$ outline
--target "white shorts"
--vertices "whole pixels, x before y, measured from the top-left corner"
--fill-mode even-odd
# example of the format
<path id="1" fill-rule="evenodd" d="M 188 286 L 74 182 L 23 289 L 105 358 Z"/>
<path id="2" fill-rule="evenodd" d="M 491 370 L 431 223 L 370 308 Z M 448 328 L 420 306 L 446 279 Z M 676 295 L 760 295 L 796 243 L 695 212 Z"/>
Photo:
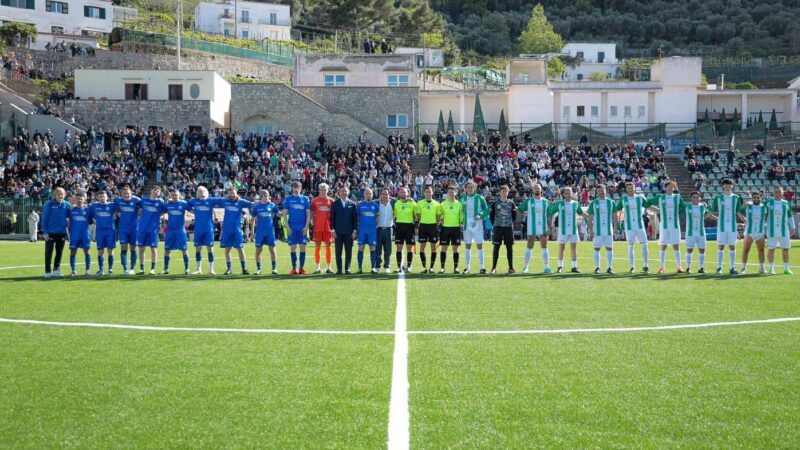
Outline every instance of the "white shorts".
<path id="1" fill-rule="evenodd" d="M 707 241 L 706 236 L 687 236 L 685 240 L 685 245 L 687 249 L 691 249 L 695 248 L 704 249 L 706 248 L 706 243 Z"/>
<path id="2" fill-rule="evenodd" d="M 560 244 L 573 243 L 578 243 L 580 240 L 578 235 L 576 234 L 565 234 L 563 235 L 559 233 L 558 238 L 558 243 Z"/>
<path id="3" fill-rule="evenodd" d="M 648 240 L 647 239 L 647 235 L 644 229 L 636 229 L 625 232 L 627 244 L 635 244 L 637 241 L 641 243 L 646 244 Z"/>
<path id="4" fill-rule="evenodd" d="M 660 245 L 676 245 L 680 244 L 681 238 L 681 234 L 679 230 L 675 229 L 667 230 L 661 228 L 659 241 Z"/>
<path id="5" fill-rule="evenodd" d="M 754 241 L 758 241 L 764 238 L 765 238 L 765 233 L 763 232 L 759 233 L 754 233 L 750 234 L 746 233 L 745 236 L 748 237 L 748 236 Z"/>
<path id="6" fill-rule="evenodd" d="M 593 239 L 593 248 L 599 249 L 600 247 L 612 248 L 613 244 L 613 237 L 609 235 L 595 235 Z"/>
<path id="7" fill-rule="evenodd" d="M 465 227 L 463 234 L 463 244 L 483 244 L 484 240 L 484 231 L 483 222 L 481 221 L 474 225 Z"/>
<path id="8" fill-rule="evenodd" d="M 737 244 L 738 238 L 738 233 L 735 231 L 730 231 L 726 232 L 717 232 L 717 245 L 723 245 L 732 246 Z"/>
<path id="9" fill-rule="evenodd" d="M 791 242 L 790 237 L 787 236 L 783 237 L 772 237 L 767 239 L 767 245 L 770 250 L 780 247 L 782 249 L 787 249 L 787 250 L 791 248 Z"/>

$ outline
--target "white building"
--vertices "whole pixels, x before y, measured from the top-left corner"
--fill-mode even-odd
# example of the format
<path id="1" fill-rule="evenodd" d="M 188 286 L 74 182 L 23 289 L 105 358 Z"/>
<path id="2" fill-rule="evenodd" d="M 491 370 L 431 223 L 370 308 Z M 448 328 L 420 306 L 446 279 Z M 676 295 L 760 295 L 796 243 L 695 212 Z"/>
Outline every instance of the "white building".
<path id="1" fill-rule="evenodd" d="M 11 22 L 25 23 L 35 26 L 39 35 L 38 41 L 32 44 L 33 48 L 43 48 L 47 42 L 53 43 L 62 41 L 71 42 L 77 42 L 85 45 L 96 44 L 96 39 L 111 32 L 115 22 L 115 15 L 133 15 L 137 13 L 135 9 L 118 7 L 108 1 L 94 0 L 3 0 L 0 9 L 0 23 Z"/>
<path id="2" fill-rule="evenodd" d="M 243 38 L 264 39 L 275 39 L 286 40 L 291 39 L 291 26 L 290 5 L 285 5 L 231 0 L 223 2 L 200 2 L 195 9 L 195 29 L 199 31 Z"/>
<path id="3" fill-rule="evenodd" d="M 329 54 L 295 54 L 295 63 L 293 85 L 299 87 L 417 87 L 417 69 L 416 65 L 417 55 L 413 54 L 363 54 L 351 55 Z"/>
<path id="4" fill-rule="evenodd" d="M 616 57 L 616 44 L 612 43 L 568 43 L 562 48 L 561 53 L 562 54 L 581 59 L 581 63 L 576 67 L 567 66 L 565 73 L 568 79 L 578 81 L 590 78 L 593 73 L 600 73 L 609 78 L 613 78 L 617 76 L 617 69 L 621 67 L 621 63 Z"/>

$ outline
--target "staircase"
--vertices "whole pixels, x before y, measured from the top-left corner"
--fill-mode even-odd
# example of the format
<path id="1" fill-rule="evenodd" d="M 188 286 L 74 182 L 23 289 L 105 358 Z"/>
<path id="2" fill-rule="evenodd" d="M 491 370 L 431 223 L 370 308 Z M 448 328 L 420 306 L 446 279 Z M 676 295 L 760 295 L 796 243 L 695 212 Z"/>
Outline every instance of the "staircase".
<path id="1" fill-rule="evenodd" d="M 160 183 L 156 182 L 156 171 L 149 171 L 147 177 L 147 178 L 141 192 L 141 196 L 149 196 L 151 191 L 154 187 L 163 185 L 163 181 Z M 166 194 L 164 191 L 162 194 Z"/>
<path id="2" fill-rule="evenodd" d="M 664 156 L 664 163 L 669 177 L 676 181 L 681 196 L 686 200 L 690 200 L 690 193 L 695 190 L 693 180 L 689 171 L 685 168 L 684 163 L 680 155 L 670 155 L 668 154 Z"/>
<path id="3" fill-rule="evenodd" d="M 415 176 L 418 174 L 426 175 L 430 169 L 430 160 L 426 154 L 414 154 L 411 158 L 409 166 L 413 175 Z"/>

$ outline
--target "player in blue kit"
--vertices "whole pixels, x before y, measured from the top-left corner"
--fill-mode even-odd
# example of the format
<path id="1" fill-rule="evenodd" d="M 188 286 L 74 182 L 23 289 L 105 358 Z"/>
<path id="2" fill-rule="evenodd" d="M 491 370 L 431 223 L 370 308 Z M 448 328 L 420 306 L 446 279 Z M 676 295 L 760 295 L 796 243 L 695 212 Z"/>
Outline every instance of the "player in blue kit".
<path id="1" fill-rule="evenodd" d="M 268 246 L 271 258 L 272 275 L 277 274 L 276 265 L 276 241 L 273 217 L 280 212 L 278 206 L 271 202 L 270 194 L 267 190 L 262 189 L 259 194 L 260 195 L 259 202 L 254 204 L 251 209 L 251 213 L 255 220 L 255 238 L 257 275 L 260 275 L 262 271 L 261 256 L 263 250 L 263 246 Z"/>
<path id="2" fill-rule="evenodd" d="M 246 265 L 245 254 L 243 248 L 242 215 L 244 209 L 248 209 L 252 206 L 251 202 L 240 198 L 235 187 L 231 186 L 228 190 L 228 197 L 218 201 L 215 205 L 224 209 L 225 211 L 223 220 L 222 233 L 220 237 L 220 245 L 225 251 L 226 264 L 227 268 L 225 275 L 229 275 L 232 273 L 231 252 L 231 248 L 236 248 L 238 252 L 241 267 L 243 275 L 249 275 Z"/>
<path id="3" fill-rule="evenodd" d="M 91 216 L 90 210 L 86 207 L 86 195 L 81 193 L 74 196 L 72 204 L 73 208 L 69 210 L 68 218 L 70 242 L 69 244 L 70 252 L 70 257 L 71 277 L 77 276 L 76 267 L 76 255 L 78 249 L 82 249 L 84 253 L 85 265 L 85 275 L 89 277 L 90 273 L 91 258 L 90 255 L 90 246 L 91 242 L 89 230 L 89 223 Z"/>
<path id="4" fill-rule="evenodd" d="M 99 269 L 96 275 L 101 277 L 104 273 L 105 255 L 106 249 L 108 252 L 108 275 L 113 275 L 114 250 L 116 246 L 114 217 L 115 206 L 108 202 L 108 197 L 106 191 L 99 191 L 97 195 L 97 202 L 93 203 L 89 206 L 90 216 L 95 221 L 95 240 L 98 253 L 98 263 Z"/>
<path id="5" fill-rule="evenodd" d="M 119 239 L 121 255 L 121 262 L 123 269 L 123 275 L 131 275 L 135 273 L 134 270 L 137 258 L 136 247 L 139 218 L 139 211 L 141 199 L 132 195 L 130 186 L 124 186 L 121 191 L 121 196 L 115 199 L 114 204 L 115 210 L 119 215 Z M 129 247 L 131 252 L 131 259 L 130 270 L 128 264 L 128 253 Z"/>
<path id="6" fill-rule="evenodd" d="M 377 218 L 379 211 L 379 207 L 377 202 L 373 201 L 373 191 L 369 188 L 364 189 L 364 200 L 358 204 L 357 208 L 358 228 L 357 234 L 358 244 L 357 263 L 358 261 L 358 273 L 362 273 L 364 250 L 365 246 L 369 245 L 370 249 L 371 273 L 379 273 L 378 259 L 378 255 L 376 251 L 377 237 Z"/>
<path id="7" fill-rule="evenodd" d="M 150 247 L 150 274 L 155 276 L 155 271 L 159 238 L 159 229 L 163 212 L 163 207 L 164 203 L 161 197 L 161 188 L 157 186 L 151 190 L 150 197 L 144 197 L 140 203 L 141 214 L 137 236 L 137 244 L 139 248 L 140 275 L 144 274 L 144 265 L 145 247 Z"/>
<path id="8" fill-rule="evenodd" d="M 188 201 L 188 211 L 194 212 L 194 220 L 193 243 L 195 250 L 196 269 L 191 275 L 202 275 L 202 250 L 204 246 L 207 250 L 207 254 L 209 267 L 209 275 L 216 275 L 214 268 L 214 255 L 213 251 L 214 241 L 214 205 L 222 199 L 218 198 L 210 198 L 209 193 L 206 187 L 201 186 L 197 189 L 195 198 Z"/>
<path id="9" fill-rule="evenodd" d="M 287 218 L 288 230 L 288 243 L 290 247 L 290 253 L 292 265 L 292 269 L 289 275 L 305 275 L 304 265 L 305 261 L 308 228 L 311 220 L 311 203 L 308 197 L 301 195 L 302 183 L 295 181 L 291 187 L 291 194 L 284 199 L 282 205 L 282 215 Z M 299 246 L 299 269 L 297 268 L 298 256 L 295 252 Z"/>
<path id="10" fill-rule="evenodd" d="M 170 192 L 170 198 L 168 202 L 162 206 L 162 211 L 167 214 L 167 223 L 165 239 L 164 270 L 160 273 L 163 275 L 169 275 L 170 257 L 171 250 L 179 250 L 183 253 L 184 271 L 185 276 L 189 274 L 189 258 L 187 250 L 187 235 L 185 227 L 185 215 L 187 208 L 187 202 L 180 199 L 180 193 L 175 189 Z"/>

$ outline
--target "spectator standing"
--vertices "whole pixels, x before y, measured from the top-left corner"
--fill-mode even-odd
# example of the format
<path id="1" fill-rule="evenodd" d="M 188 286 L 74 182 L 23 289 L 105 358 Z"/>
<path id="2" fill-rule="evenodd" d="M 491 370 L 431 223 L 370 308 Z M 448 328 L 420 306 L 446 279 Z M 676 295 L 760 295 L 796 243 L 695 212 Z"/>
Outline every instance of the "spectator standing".
<path id="1" fill-rule="evenodd" d="M 31 211 L 27 218 L 28 222 L 29 231 L 30 237 L 30 242 L 38 242 L 38 234 L 37 229 L 40 218 L 36 210 L 31 210 Z"/>

